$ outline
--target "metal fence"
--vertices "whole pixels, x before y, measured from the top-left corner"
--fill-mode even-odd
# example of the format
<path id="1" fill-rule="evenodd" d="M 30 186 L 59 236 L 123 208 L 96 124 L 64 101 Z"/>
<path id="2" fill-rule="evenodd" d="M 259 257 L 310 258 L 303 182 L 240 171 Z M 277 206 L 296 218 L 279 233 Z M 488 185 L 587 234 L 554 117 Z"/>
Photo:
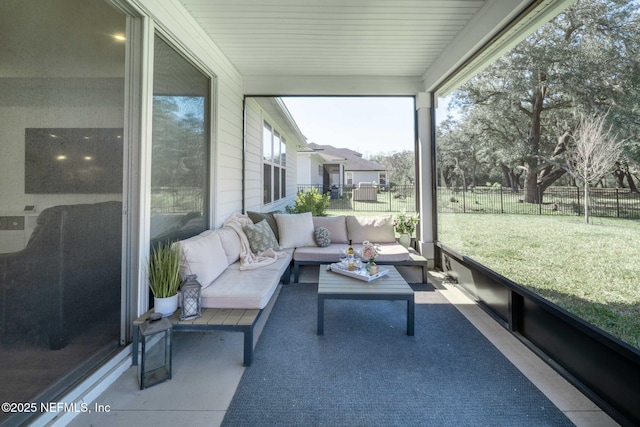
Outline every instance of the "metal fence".
<path id="1" fill-rule="evenodd" d="M 584 189 L 575 187 L 548 187 L 541 196 L 542 203 L 533 204 L 524 202 L 524 190 L 514 192 L 507 188 L 495 187 L 476 187 L 465 191 L 457 189 L 438 188 L 438 212 L 482 213 L 529 214 L 564 215 L 584 215 Z M 610 217 L 636 219 L 640 218 L 640 194 L 632 192 L 628 189 L 593 188 L 589 192 L 589 215 L 597 217 Z"/>
<path id="2" fill-rule="evenodd" d="M 334 186 L 312 185 L 298 185 L 298 192 L 303 192 L 315 187 L 321 194 L 330 194 L 330 205 L 326 211 L 384 212 L 415 212 L 417 208 L 416 203 L 416 189 L 414 185 L 372 186 Z"/>
<path id="3" fill-rule="evenodd" d="M 522 190 L 514 192 L 507 188 L 497 187 L 476 187 L 467 191 L 457 188 L 438 188 L 438 211 L 448 213 L 483 213 L 569 215 L 584 216 L 584 189 L 575 187 L 549 187 L 544 191 L 541 204 L 524 203 L 525 194 Z M 414 185 L 374 186 L 344 186 L 298 185 L 298 193 L 315 187 L 321 194 L 330 194 L 330 205 L 326 211 L 383 212 L 415 212 L 417 208 L 416 203 L 416 189 Z M 640 193 L 632 192 L 628 189 L 591 188 L 589 196 L 589 216 L 640 219 Z M 151 192 L 152 200 L 152 209 L 153 213 L 202 212 L 202 188 L 187 187 L 171 188 L 154 187 Z"/>
<path id="4" fill-rule="evenodd" d="M 151 187 L 151 209 L 152 213 L 178 213 L 203 212 L 203 189 L 199 187 Z"/>

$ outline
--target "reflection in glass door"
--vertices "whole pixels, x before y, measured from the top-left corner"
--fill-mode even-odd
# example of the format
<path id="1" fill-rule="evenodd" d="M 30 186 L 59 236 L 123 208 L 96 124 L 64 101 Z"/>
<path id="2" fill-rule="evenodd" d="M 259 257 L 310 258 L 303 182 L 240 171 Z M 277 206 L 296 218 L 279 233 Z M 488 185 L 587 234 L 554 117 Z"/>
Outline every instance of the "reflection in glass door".
<path id="1" fill-rule="evenodd" d="M 0 49 L 2 68 L 0 82 L 0 279 L 0 402 L 51 402 L 119 348 L 121 316 L 123 152 L 126 143 L 124 133 L 125 43 L 126 17 L 102 0 L 30 1 L 0 1 L 0 23 L 3 39 Z M 0 423 L 18 424 L 30 415 L 0 413 Z"/>
<path id="2" fill-rule="evenodd" d="M 154 82 L 152 138 L 151 197 L 151 232 L 152 246 L 158 242 L 168 242 L 194 236 L 207 228 L 208 207 L 209 135 L 208 113 L 209 99 L 209 78 L 200 71 L 159 36 L 155 36 L 154 49 Z"/>

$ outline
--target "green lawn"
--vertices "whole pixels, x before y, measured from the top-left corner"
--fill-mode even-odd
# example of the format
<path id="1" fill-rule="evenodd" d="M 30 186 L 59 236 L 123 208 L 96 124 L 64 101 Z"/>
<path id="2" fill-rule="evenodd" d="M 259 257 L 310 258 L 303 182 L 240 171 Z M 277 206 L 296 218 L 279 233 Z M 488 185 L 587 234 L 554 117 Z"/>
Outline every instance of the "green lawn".
<path id="1" fill-rule="evenodd" d="M 640 348 L 640 243 L 640 221 L 596 218 L 588 225 L 579 217 L 522 215 L 458 214 L 439 213 L 439 240 L 451 247 L 518 283 L 637 348 Z"/>

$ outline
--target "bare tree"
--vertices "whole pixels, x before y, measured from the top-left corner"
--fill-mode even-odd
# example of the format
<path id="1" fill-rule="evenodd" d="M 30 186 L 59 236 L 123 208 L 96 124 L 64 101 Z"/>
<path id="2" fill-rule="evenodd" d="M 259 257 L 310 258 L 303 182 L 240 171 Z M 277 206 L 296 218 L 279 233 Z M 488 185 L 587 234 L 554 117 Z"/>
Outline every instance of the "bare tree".
<path id="1" fill-rule="evenodd" d="M 589 223 L 589 185 L 594 185 L 608 173 L 613 170 L 622 153 L 623 145 L 611 131 L 611 127 L 605 130 L 605 116 L 583 117 L 573 136 L 576 145 L 567 152 L 567 163 L 569 172 L 576 178 L 584 183 L 585 194 L 584 201 L 585 223 Z"/>

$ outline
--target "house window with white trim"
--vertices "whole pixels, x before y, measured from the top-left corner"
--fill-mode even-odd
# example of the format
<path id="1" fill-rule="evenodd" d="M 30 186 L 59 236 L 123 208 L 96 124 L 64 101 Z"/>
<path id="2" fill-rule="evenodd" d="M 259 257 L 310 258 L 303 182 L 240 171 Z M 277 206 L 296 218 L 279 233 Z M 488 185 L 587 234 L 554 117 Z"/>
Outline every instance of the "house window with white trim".
<path id="1" fill-rule="evenodd" d="M 263 134 L 263 204 L 271 203 L 286 197 L 286 141 L 282 136 L 280 132 L 268 123 L 264 121 Z"/>
<path id="2" fill-rule="evenodd" d="M 352 186 L 353 184 L 353 172 L 346 172 L 345 175 L 345 184 L 348 186 Z"/>
<path id="3" fill-rule="evenodd" d="M 386 186 L 387 184 L 387 175 L 386 171 L 384 172 L 379 172 L 378 175 L 378 182 L 379 186 Z"/>

